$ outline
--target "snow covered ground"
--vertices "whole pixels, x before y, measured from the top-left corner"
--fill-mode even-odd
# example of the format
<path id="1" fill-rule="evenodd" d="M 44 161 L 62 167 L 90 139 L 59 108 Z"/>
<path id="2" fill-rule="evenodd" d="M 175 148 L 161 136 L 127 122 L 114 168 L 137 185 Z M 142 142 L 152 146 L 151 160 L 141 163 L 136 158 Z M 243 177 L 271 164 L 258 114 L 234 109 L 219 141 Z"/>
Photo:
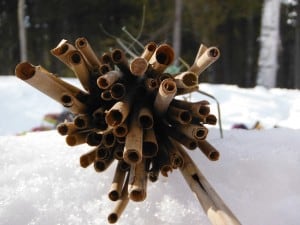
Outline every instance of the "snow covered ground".
<path id="1" fill-rule="evenodd" d="M 199 150 L 191 151 L 191 155 L 209 181 L 243 224 L 247 225 L 299 225 L 300 195 L 300 100 L 300 92 L 296 90 L 273 89 L 269 90 L 259 87 L 248 89 L 241 89 L 236 86 L 201 84 L 201 89 L 215 96 L 221 104 L 222 122 L 224 130 L 224 139 L 220 138 L 218 127 L 211 127 L 207 140 L 221 152 L 221 160 L 214 162 L 208 161 Z M 114 205 L 107 196 L 114 168 L 114 164 L 104 173 L 96 173 L 92 168 L 82 169 L 79 165 L 79 156 L 91 148 L 86 145 L 69 148 L 65 143 L 64 138 L 53 131 L 30 133 L 20 136 L 15 135 L 40 124 L 45 113 L 61 112 L 61 106 L 23 82 L 12 76 L 0 77 L 0 99 L 1 103 L 0 124 L 0 225 L 15 225 L 26 224 L 30 225 L 87 224 L 107 224 L 107 216 Z M 161 178 L 157 183 L 149 183 L 147 199 L 141 203 L 130 202 L 118 224 L 197 224 L 206 225 L 210 224 L 195 197 L 186 184 L 179 171 L 175 171 L 167 178 Z M 230 129 L 235 123 L 243 123 L 249 127 L 253 126 L 259 120 L 265 129 L 261 130 L 244 130 Z M 211 111 L 217 114 L 215 102 L 208 98 L 211 103 Z M 192 99 L 208 99 L 198 94 Z"/>

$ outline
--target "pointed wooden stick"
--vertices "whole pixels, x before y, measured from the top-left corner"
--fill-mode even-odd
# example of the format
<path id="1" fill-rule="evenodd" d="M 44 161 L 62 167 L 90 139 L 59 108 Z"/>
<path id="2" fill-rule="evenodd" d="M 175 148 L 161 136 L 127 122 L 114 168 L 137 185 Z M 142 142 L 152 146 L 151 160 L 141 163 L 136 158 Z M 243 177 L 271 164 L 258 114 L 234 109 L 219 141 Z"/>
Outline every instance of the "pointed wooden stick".
<path id="1" fill-rule="evenodd" d="M 233 213 L 228 207 L 199 170 L 196 165 L 190 157 L 182 147 L 178 145 L 177 148 L 181 153 L 184 159 L 184 166 L 180 170 L 187 183 L 191 189 L 196 195 L 204 211 L 208 217 L 212 225 L 241 225 L 241 224 Z"/>

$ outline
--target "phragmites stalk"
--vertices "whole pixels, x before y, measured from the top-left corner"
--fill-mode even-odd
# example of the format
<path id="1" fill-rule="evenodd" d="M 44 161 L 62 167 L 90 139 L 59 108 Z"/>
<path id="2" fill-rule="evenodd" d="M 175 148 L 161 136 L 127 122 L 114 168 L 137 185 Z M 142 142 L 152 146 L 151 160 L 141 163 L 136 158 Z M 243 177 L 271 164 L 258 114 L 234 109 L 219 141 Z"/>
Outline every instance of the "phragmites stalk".
<path id="1" fill-rule="evenodd" d="M 179 95 L 193 92 L 198 89 L 199 75 L 209 66 L 218 59 L 220 54 L 218 48 L 201 45 L 193 64 L 188 70 L 175 74 L 164 73 L 174 60 L 174 52 L 172 47 L 167 44 L 148 43 L 140 56 L 133 59 L 127 58 L 125 52 L 118 48 L 98 56 L 85 38 L 78 38 L 73 45 L 64 39 L 50 52 L 72 70 L 82 85 L 82 90 L 64 81 L 42 67 L 23 62 L 17 65 L 15 70 L 17 77 L 23 80 L 45 94 L 57 101 L 74 114 L 74 120 L 62 123 L 57 126 L 58 132 L 66 138 L 66 142 L 70 147 L 86 143 L 92 148 L 80 157 L 80 164 L 83 168 L 94 166 L 96 172 L 102 172 L 112 165 L 116 166 L 111 188 L 108 195 L 111 200 L 116 202 L 116 207 L 108 217 L 109 223 L 116 223 L 129 201 L 145 201 L 147 194 L 147 181 L 155 182 L 160 175 L 165 176 L 177 168 L 184 168 L 186 156 L 181 152 L 186 149 L 192 150 L 198 147 L 211 161 L 219 159 L 219 152 L 205 140 L 208 133 L 207 124 L 216 124 L 217 119 L 210 111 L 208 101 L 188 102 L 180 99 Z"/>

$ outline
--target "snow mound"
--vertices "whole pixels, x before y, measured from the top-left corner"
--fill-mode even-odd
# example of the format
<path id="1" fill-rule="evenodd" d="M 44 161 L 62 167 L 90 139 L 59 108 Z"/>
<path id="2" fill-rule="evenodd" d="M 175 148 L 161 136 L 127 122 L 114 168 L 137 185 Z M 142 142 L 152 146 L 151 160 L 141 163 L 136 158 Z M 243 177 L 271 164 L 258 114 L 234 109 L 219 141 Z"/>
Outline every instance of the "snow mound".
<path id="1" fill-rule="evenodd" d="M 114 203 L 109 200 L 107 195 L 111 182 L 115 163 L 106 172 L 96 173 L 92 167 L 84 169 L 79 166 L 79 156 L 92 148 L 84 144 L 77 147 L 68 147 L 65 143 L 64 137 L 60 136 L 54 130 L 44 132 L 28 133 L 22 136 L 0 136 L 0 168 L 1 172 L 0 181 L 0 225 L 15 225 L 26 224 L 31 225 L 76 224 L 108 224 L 107 216 L 114 207 Z M 300 146 L 300 130 L 278 128 L 260 131 L 252 130 L 231 130 L 225 131 L 225 139 L 220 139 L 218 129 L 211 129 L 208 139 L 221 153 L 220 161 L 214 162 L 209 162 L 199 150 L 189 151 L 201 170 L 220 195 L 240 220 L 243 225 L 264 224 L 281 225 L 285 224 L 294 225 L 298 224 L 300 205 L 300 152 L 297 146 Z M 161 224 L 210 224 L 196 198 L 187 185 L 177 169 L 167 178 L 160 177 L 158 182 L 149 184 L 147 199 L 143 203 L 130 202 L 118 224 L 144 224 L 148 225 Z"/>

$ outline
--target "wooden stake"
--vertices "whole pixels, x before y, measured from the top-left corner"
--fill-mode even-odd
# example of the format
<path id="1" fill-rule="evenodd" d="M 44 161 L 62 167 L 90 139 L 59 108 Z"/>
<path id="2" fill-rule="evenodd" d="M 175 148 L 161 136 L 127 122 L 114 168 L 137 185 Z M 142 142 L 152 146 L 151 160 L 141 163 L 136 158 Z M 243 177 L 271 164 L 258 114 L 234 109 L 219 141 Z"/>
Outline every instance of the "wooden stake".
<path id="1" fill-rule="evenodd" d="M 241 225 L 241 224 L 236 217 L 213 188 L 200 171 L 185 150 L 180 147 L 182 146 L 177 146 L 182 155 L 184 159 L 184 166 L 180 168 L 180 170 L 187 183 L 191 189 L 196 195 L 204 211 L 208 217 L 212 225 Z"/>

